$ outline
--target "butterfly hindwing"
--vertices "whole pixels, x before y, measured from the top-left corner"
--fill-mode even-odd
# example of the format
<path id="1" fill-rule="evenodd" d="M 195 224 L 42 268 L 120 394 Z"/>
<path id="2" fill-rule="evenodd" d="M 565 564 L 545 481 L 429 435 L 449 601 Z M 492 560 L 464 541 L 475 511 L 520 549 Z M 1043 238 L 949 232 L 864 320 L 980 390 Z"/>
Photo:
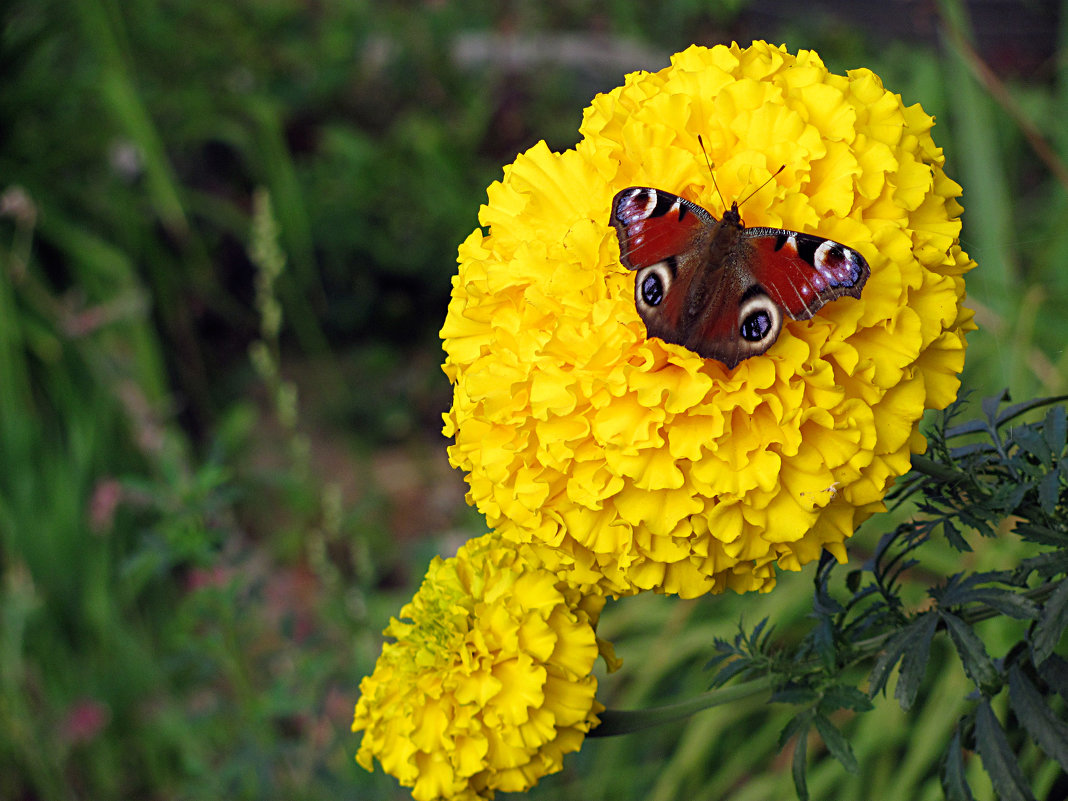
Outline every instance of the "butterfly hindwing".
<path id="1" fill-rule="evenodd" d="M 706 358 L 713 358 L 732 368 L 744 359 L 764 353 L 776 340 L 783 324 L 783 311 L 751 273 L 740 269 L 724 271 L 723 279 L 718 282 L 720 299 L 716 306 L 719 312 L 702 315 L 698 324 L 682 345 Z"/>

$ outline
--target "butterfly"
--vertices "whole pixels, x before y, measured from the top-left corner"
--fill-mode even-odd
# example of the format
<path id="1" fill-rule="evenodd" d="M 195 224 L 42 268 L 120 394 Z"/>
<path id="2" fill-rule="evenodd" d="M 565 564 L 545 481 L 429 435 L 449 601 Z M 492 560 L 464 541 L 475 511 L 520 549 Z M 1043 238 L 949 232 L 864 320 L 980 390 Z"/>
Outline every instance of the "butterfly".
<path id="1" fill-rule="evenodd" d="M 764 353 L 774 344 L 782 328 L 784 315 L 796 320 L 810 319 L 828 302 L 847 295 L 857 299 L 871 272 L 868 263 L 857 251 L 822 237 L 781 229 L 744 226 L 735 201 L 718 221 L 704 207 L 673 194 L 649 187 L 629 187 L 615 194 L 610 221 L 617 231 L 622 265 L 635 272 L 635 304 L 650 336 L 683 346 L 705 358 L 716 359 L 731 369 L 744 359 Z"/>

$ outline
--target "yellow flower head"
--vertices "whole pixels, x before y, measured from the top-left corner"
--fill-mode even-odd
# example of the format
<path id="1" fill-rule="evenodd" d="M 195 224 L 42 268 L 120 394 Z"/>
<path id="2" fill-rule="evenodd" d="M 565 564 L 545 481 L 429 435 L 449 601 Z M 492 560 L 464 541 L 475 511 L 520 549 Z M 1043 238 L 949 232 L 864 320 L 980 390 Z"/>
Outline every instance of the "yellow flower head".
<path id="1" fill-rule="evenodd" d="M 775 565 L 794 571 L 826 549 L 844 560 L 843 541 L 881 505 L 886 488 L 926 446 L 916 427 L 924 409 L 945 407 L 956 394 L 972 312 L 963 308 L 964 274 L 973 264 L 959 247 L 959 186 L 943 174 L 943 155 L 930 136 L 933 120 L 917 105 L 906 107 L 866 68 L 832 75 L 815 54 L 756 43 L 749 47 L 690 47 L 659 73 L 636 73 L 586 109 L 577 148 L 557 154 L 541 143 L 519 157 L 489 189 L 477 229 L 461 246 L 451 302 L 442 333 L 455 403 L 445 418 L 452 464 L 468 472 L 469 499 L 506 538 L 533 543 L 574 579 L 620 595 L 648 588 L 692 597 L 709 591 L 771 589 Z M 702 136 L 727 206 L 764 182 L 782 164 L 786 168 L 741 207 L 746 225 L 785 228 L 830 238 L 862 253 L 872 270 L 861 297 L 829 302 L 812 320 L 788 321 L 769 351 L 732 368 L 649 336 L 635 307 L 632 273 L 623 268 L 610 216 L 613 195 L 627 186 L 649 186 L 688 198 L 720 216 L 723 210 L 697 140 Z"/>
<path id="2" fill-rule="evenodd" d="M 400 613 L 403 620 L 393 619 L 384 633 L 397 641 L 385 645 L 373 673 L 362 681 L 352 730 L 364 732 L 356 761 L 370 771 L 376 757 L 384 770 L 412 789 L 415 800 L 492 798 L 495 791 L 525 791 L 542 776 L 561 770 L 563 754 L 577 750 L 603 707 L 595 701 L 596 680 L 590 673 L 600 650 L 594 628 L 605 598 L 585 594 L 521 556 L 515 546 L 489 534 L 466 544 L 453 559 L 434 559 L 419 591 Z"/>

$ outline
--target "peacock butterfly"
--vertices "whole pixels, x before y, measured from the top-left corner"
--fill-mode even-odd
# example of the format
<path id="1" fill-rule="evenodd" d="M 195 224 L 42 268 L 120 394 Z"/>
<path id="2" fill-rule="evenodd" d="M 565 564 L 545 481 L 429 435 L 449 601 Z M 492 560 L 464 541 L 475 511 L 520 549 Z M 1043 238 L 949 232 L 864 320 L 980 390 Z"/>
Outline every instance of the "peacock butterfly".
<path id="1" fill-rule="evenodd" d="M 705 208 L 671 193 L 648 187 L 629 187 L 615 194 L 610 222 L 617 230 L 622 265 L 635 272 L 635 304 L 650 336 L 681 345 L 703 357 L 716 359 L 731 369 L 744 359 L 766 352 L 776 340 L 782 327 L 784 313 L 794 320 L 809 319 L 828 302 L 847 295 L 857 299 L 871 271 L 865 259 L 857 251 L 822 237 L 787 230 L 744 226 L 735 201 L 718 221 Z"/>

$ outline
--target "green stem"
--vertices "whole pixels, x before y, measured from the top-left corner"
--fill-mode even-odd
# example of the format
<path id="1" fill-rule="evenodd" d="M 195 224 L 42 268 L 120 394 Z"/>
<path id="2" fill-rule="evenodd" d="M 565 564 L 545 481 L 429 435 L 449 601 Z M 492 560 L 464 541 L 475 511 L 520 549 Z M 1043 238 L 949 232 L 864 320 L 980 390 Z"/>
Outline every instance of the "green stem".
<path id="1" fill-rule="evenodd" d="M 639 710 L 607 710 L 599 715 L 602 723 L 589 733 L 589 737 L 611 736 L 629 733 L 687 717 L 705 709 L 730 703 L 770 691 L 780 681 L 779 677 L 770 675 L 724 688 L 709 691 L 681 703 Z"/>
<path id="2" fill-rule="evenodd" d="M 940 464 L 929 458 L 924 456 L 914 454 L 911 458 L 911 468 L 917 472 L 945 482 L 956 482 L 961 479 L 961 475 L 958 471 Z"/>

